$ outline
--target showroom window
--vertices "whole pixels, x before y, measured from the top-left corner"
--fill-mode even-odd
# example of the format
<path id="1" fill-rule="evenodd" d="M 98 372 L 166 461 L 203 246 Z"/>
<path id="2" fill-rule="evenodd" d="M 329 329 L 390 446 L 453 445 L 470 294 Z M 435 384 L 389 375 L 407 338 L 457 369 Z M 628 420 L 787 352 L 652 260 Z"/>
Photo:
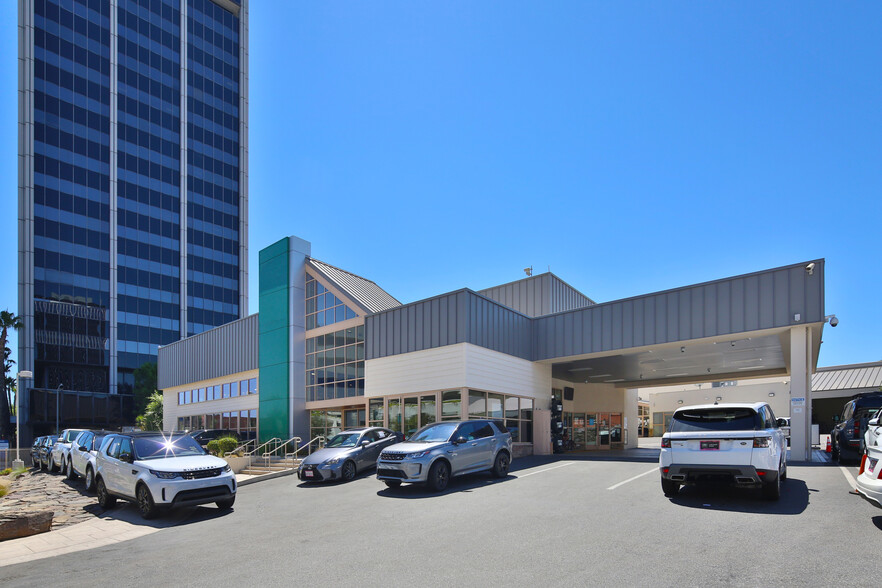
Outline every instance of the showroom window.
<path id="1" fill-rule="evenodd" d="M 505 425 L 512 434 L 513 442 L 532 442 L 533 399 L 474 390 L 469 390 L 468 394 L 469 402 L 469 418 L 489 418 L 503 420 Z"/>

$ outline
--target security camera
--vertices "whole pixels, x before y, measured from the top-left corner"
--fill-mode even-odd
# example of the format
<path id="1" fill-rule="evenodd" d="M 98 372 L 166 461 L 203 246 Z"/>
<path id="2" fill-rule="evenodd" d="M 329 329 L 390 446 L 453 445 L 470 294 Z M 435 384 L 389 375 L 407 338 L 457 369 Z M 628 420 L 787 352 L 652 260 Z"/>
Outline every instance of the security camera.
<path id="1" fill-rule="evenodd" d="M 837 326 L 839 322 L 837 317 L 833 316 L 830 320 L 829 323 L 831 327 L 835 327 Z"/>
<path id="2" fill-rule="evenodd" d="M 811 262 L 806 265 L 805 268 L 808 275 L 813 275 L 813 272 L 815 267 L 815 263 Z"/>

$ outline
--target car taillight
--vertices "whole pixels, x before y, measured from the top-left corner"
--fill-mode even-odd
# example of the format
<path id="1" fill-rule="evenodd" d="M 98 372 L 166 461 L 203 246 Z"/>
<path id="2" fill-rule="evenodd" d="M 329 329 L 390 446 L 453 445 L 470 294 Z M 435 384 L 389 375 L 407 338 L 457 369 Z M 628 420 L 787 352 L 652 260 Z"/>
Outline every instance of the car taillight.
<path id="1" fill-rule="evenodd" d="M 770 445 L 771 437 L 758 437 L 754 438 L 753 445 L 754 448 L 768 448 Z"/>
<path id="2" fill-rule="evenodd" d="M 669 448 L 671 447 L 671 443 L 670 438 L 662 438 L 661 443 L 661 447 L 664 448 Z"/>
<path id="3" fill-rule="evenodd" d="M 856 419 L 854 423 L 854 426 L 853 437 L 858 438 L 860 438 L 860 421 Z"/>
<path id="4" fill-rule="evenodd" d="M 867 455 L 865 453 L 862 457 L 858 474 L 860 475 L 864 473 L 867 459 Z"/>

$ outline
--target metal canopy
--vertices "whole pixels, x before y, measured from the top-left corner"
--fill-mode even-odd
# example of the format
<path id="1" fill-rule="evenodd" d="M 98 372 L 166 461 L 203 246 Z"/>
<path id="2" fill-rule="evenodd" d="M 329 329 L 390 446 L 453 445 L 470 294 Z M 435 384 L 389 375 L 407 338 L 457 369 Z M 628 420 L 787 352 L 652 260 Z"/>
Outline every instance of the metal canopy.
<path id="1" fill-rule="evenodd" d="M 620 387 L 644 387 L 668 385 L 681 383 L 731 380 L 789 374 L 789 329 L 779 329 L 772 332 L 758 332 L 741 334 L 737 336 L 690 341 L 631 350 L 621 353 L 553 363 L 553 377 L 576 383 L 613 383 Z"/>

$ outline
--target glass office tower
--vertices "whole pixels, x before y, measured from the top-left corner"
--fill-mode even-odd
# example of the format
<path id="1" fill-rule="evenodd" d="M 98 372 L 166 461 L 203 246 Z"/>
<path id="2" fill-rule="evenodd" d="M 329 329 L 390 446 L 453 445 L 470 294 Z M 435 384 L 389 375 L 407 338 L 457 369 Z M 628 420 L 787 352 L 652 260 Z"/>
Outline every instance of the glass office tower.
<path id="1" fill-rule="evenodd" d="M 144 363 L 156 361 L 157 347 L 242 317 L 247 311 L 247 0 L 22 0 L 20 4 L 19 312 L 26 326 L 19 336 L 19 369 L 35 372 L 27 388 L 101 394 L 125 394 L 132 391 L 134 370 Z"/>

